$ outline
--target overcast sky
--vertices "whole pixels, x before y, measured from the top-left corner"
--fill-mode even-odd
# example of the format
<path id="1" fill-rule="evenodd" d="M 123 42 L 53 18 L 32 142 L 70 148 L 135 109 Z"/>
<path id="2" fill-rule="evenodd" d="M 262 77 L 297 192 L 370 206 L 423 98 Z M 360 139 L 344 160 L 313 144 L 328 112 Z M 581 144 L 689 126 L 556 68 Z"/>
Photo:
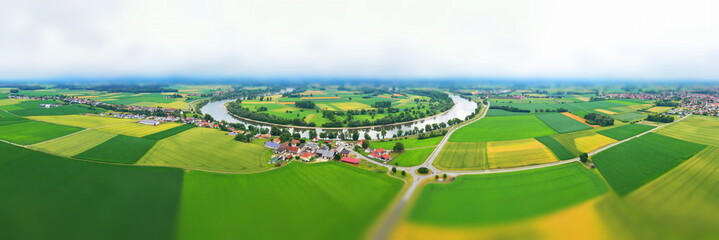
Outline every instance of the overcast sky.
<path id="1" fill-rule="evenodd" d="M 158 1 L 152 0 L 75 0 L 0 0 L 0 79 L 77 77 L 170 76 L 199 77 L 272 77 L 297 76 L 391 78 L 574 78 L 617 79 L 719 79 L 719 1 L 610 0 L 600 1 L 563 0 L 527 1 L 521 0 L 467 1 L 379 0 L 375 1 L 243 0 L 209 1 L 177 0 Z"/>

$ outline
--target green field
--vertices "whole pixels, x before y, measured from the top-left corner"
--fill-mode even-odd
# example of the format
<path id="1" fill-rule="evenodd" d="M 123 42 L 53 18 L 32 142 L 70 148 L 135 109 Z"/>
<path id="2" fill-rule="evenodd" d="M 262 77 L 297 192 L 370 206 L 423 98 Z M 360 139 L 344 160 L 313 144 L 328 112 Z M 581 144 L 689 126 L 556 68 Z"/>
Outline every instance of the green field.
<path id="1" fill-rule="evenodd" d="M 37 143 L 60 137 L 80 131 L 81 128 L 59 125 L 48 123 L 32 121 L 23 122 L 9 125 L 0 125 L 0 139 L 23 145 L 28 145 Z"/>
<path id="2" fill-rule="evenodd" d="M 594 101 L 590 102 L 568 103 L 519 103 L 515 102 L 511 103 L 503 102 L 492 103 L 493 106 L 505 106 L 516 107 L 520 109 L 526 110 L 530 110 L 535 113 L 538 110 L 544 110 L 548 109 L 555 110 L 559 108 L 563 108 L 572 111 L 607 108 L 627 106 L 627 104 L 607 101 Z"/>
<path id="3" fill-rule="evenodd" d="M 0 110 L 0 125 L 7 125 L 19 123 L 28 121 L 29 120 L 12 114 L 3 110 Z"/>
<path id="4" fill-rule="evenodd" d="M 664 135 L 688 141 L 704 144 L 706 145 L 719 146 L 719 117 L 701 116 L 693 115 L 688 118 L 657 130 L 656 132 Z"/>
<path id="5" fill-rule="evenodd" d="M 617 120 L 625 122 L 629 122 L 638 121 L 643 119 L 648 116 L 647 115 L 642 113 L 635 112 L 632 112 L 628 113 L 624 113 L 620 114 L 612 115 L 612 119 L 613 118 Z"/>
<path id="6" fill-rule="evenodd" d="M 263 170 L 269 168 L 268 160 L 270 160 L 267 154 L 270 150 L 263 146 L 263 141 L 257 140 L 253 143 L 244 143 L 233 140 L 233 136 L 228 136 L 223 132 L 216 129 L 202 128 L 193 128 L 159 141 L 137 164 L 144 165 L 167 166 L 205 169 L 209 170 L 232 171 L 252 171 Z"/>
<path id="7" fill-rule="evenodd" d="M 642 213 L 654 227 L 675 231 L 675 235 L 668 236 L 668 238 L 681 239 L 700 239 L 709 236 L 715 237 L 719 232 L 719 207 L 717 200 L 719 196 L 717 189 L 719 185 L 719 175 L 716 174 L 719 169 L 719 147 L 708 147 L 671 171 L 631 193 L 626 198 L 633 210 Z"/>
<path id="8" fill-rule="evenodd" d="M 599 177 L 587 170 L 580 163 L 570 163 L 565 165 L 515 172 L 473 175 L 461 176 L 449 184 L 428 184 L 422 189 L 416 202 L 411 208 L 409 215 L 409 220 L 417 223 L 437 225 L 468 226 L 489 225 L 510 222 L 549 213 L 587 200 L 604 193 L 607 189 L 605 184 Z"/>
<path id="9" fill-rule="evenodd" d="M 438 155 L 434 163 L 435 166 L 442 169 L 463 169 L 467 170 L 472 169 L 486 169 L 489 164 L 487 161 L 487 142 L 447 142 L 444 147 Z"/>
<path id="10" fill-rule="evenodd" d="M 71 160 L 38 152 L 0 142 L 0 196 L 0 239 L 173 239 L 176 233 L 176 223 L 182 184 L 182 171 L 178 169 L 112 165 Z"/>
<path id="11" fill-rule="evenodd" d="M 130 123 L 122 124 L 112 125 L 104 127 L 98 128 L 98 130 L 119 134 L 136 137 L 142 137 L 160 132 L 183 125 L 179 123 L 163 123 L 159 125 L 153 126 L 142 124 L 134 122 L 128 122 Z"/>
<path id="12" fill-rule="evenodd" d="M 389 163 L 392 165 L 398 164 L 398 166 L 407 167 L 411 167 L 419 165 L 425 161 L 431 154 L 435 148 L 433 147 L 429 147 L 427 148 L 416 149 L 410 150 L 406 150 Z"/>
<path id="13" fill-rule="evenodd" d="M 601 152 L 592 157 L 597 167 L 608 182 L 618 194 L 625 195 L 667 172 L 706 147 L 706 146 L 677 139 L 653 133 L 649 133 L 639 137 L 628 141 Z"/>
<path id="14" fill-rule="evenodd" d="M 374 148 L 393 149 L 394 145 L 398 142 L 402 142 L 405 149 L 426 147 L 438 145 L 441 141 L 443 137 L 439 136 L 440 137 L 427 138 L 421 140 L 417 138 L 411 138 L 399 140 L 387 141 L 383 142 L 379 141 L 370 141 L 370 148 Z"/>
<path id="15" fill-rule="evenodd" d="M 554 162 L 558 160 L 551 151 L 551 150 L 541 143 L 533 138 L 525 139 L 487 142 L 487 152 L 488 168 L 507 168 Z"/>
<path id="16" fill-rule="evenodd" d="M 599 148 L 615 142 L 616 140 L 597 133 L 596 132 L 601 130 L 614 128 L 612 127 L 607 127 L 605 128 L 596 128 L 580 131 L 568 133 L 552 135 L 551 137 L 555 139 L 574 155 L 577 156 L 582 153 L 588 153 Z"/>
<path id="17" fill-rule="evenodd" d="M 268 172 L 245 175 L 229 175 L 197 171 L 191 171 L 185 175 L 179 229 L 179 239 L 361 239 L 371 225 L 385 209 L 402 187 L 402 181 L 390 177 L 383 173 L 375 173 L 352 166 L 336 162 L 309 164 L 293 162 L 288 165 Z"/>
<path id="18" fill-rule="evenodd" d="M 118 135 L 110 133 L 102 131 L 89 129 L 69 136 L 50 141 L 45 142 L 31 146 L 32 149 L 64 157 L 70 157 L 77 155 L 90 149 Z"/>
<path id="19" fill-rule="evenodd" d="M 487 117 L 456 130 L 448 140 L 454 142 L 470 142 L 497 141 L 521 139 L 555 134 L 557 133 L 534 115 L 525 115 L 523 116 Z"/>
<path id="20" fill-rule="evenodd" d="M 156 142 L 155 140 L 126 136 L 122 135 L 118 135 L 82 153 L 75 156 L 75 157 L 85 159 L 106 162 L 133 164 L 139 160 Z"/>
<path id="21" fill-rule="evenodd" d="M 647 125 L 641 124 L 630 124 L 596 132 L 598 133 L 614 139 L 619 140 L 623 140 L 639 134 L 645 132 L 654 128 L 654 126 Z"/>
<path id="22" fill-rule="evenodd" d="M 57 107 L 49 108 L 43 108 L 38 105 L 43 104 L 59 104 L 63 102 L 51 100 L 31 100 L 29 101 L 23 101 L 19 103 L 12 105 L 8 105 L 0 107 L 0 109 L 3 109 L 20 116 L 34 116 L 57 115 L 65 115 L 87 113 L 96 113 L 103 112 L 106 110 L 98 109 L 90 109 L 91 107 L 86 105 L 76 104 L 65 105 Z"/>
<path id="23" fill-rule="evenodd" d="M 188 124 L 184 124 L 177 127 L 171 128 L 163 131 L 148 135 L 144 136 L 143 138 L 158 140 L 160 140 L 174 135 L 190 129 L 196 126 Z"/>
<path id="24" fill-rule="evenodd" d="M 511 116 L 524 115 L 528 115 L 532 113 L 526 112 L 512 112 L 499 109 L 489 109 L 486 115 L 486 116 L 490 117 L 495 116 Z"/>
<path id="25" fill-rule="evenodd" d="M 574 158 L 578 156 L 574 154 L 570 151 L 563 145 L 551 136 L 544 136 L 540 137 L 534 138 L 549 148 L 559 160 L 566 160 Z"/>
<path id="26" fill-rule="evenodd" d="M 138 121 L 133 119 L 124 119 L 116 118 L 109 116 L 83 115 L 58 115 L 56 116 L 37 116 L 27 117 L 30 119 L 63 125 L 79 127 L 86 128 L 95 128 L 104 126 L 121 124 L 126 123 Z"/>
<path id="27" fill-rule="evenodd" d="M 573 119 L 560 113 L 548 113 L 544 114 L 540 114 L 536 115 L 536 116 L 554 130 L 559 133 L 564 133 L 577 131 L 582 130 L 591 129 L 591 127 L 583 123 Z"/>

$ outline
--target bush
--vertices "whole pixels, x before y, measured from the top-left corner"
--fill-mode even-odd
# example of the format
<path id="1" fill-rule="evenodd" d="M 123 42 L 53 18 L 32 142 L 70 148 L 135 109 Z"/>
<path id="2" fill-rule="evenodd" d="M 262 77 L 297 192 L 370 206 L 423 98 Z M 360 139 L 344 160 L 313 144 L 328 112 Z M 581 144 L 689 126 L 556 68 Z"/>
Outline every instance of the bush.
<path id="1" fill-rule="evenodd" d="M 421 167 L 418 169 L 418 173 L 422 174 L 426 174 L 429 173 L 429 169 L 425 167 Z"/>

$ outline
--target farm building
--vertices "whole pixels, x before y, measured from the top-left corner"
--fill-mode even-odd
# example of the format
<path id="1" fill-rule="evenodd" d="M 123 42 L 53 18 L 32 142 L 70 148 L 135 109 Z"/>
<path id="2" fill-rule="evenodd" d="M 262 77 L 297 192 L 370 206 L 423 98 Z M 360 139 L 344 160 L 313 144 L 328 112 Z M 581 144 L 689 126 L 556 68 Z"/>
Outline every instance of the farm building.
<path id="1" fill-rule="evenodd" d="M 280 146 L 281 145 L 275 142 L 274 142 L 269 141 L 265 143 L 264 146 L 268 148 L 275 149 L 279 148 Z"/>
<path id="2" fill-rule="evenodd" d="M 301 159 L 305 161 L 309 161 L 314 154 L 310 152 L 307 152 L 300 155 L 300 157 Z"/>
<path id="3" fill-rule="evenodd" d="M 335 154 L 335 152 L 331 150 L 325 149 L 320 149 L 316 151 L 316 153 L 317 155 L 327 159 L 331 159 L 334 158 Z"/>
<path id="4" fill-rule="evenodd" d="M 360 160 L 355 158 L 348 157 L 344 157 L 340 160 L 343 162 L 354 164 L 359 164 Z"/>
<path id="5" fill-rule="evenodd" d="M 155 120 L 143 119 L 145 120 L 140 120 L 139 123 L 142 124 L 154 126 L 156 126 L 160 124 L 160 122 Z"/>

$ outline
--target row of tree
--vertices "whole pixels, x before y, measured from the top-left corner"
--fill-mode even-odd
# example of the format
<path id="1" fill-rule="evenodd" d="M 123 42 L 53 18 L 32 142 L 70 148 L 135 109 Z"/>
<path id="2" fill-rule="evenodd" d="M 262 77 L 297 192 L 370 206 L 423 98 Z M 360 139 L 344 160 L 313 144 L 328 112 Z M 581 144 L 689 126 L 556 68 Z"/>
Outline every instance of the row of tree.
<path id="1" fill-rule="evenodd" d="M 645 119 L 649 121 L 650 121 L 666 123 L 669 123 L 674 121 L 674 117 L 669 115 L 653 114 L 654 115 L 650 115 Z"/>

